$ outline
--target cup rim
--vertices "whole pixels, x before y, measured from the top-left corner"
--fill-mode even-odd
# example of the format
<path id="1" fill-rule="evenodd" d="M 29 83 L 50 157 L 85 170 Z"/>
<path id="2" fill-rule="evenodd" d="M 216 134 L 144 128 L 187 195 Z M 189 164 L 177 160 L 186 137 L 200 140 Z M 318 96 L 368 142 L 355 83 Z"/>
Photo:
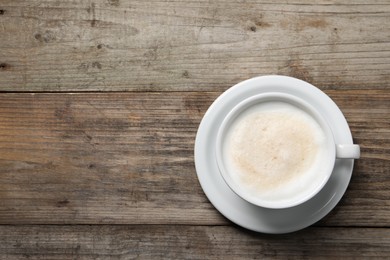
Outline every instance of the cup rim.
<path id="1" fill-rule="evenodd" d="M 277 209 L 290 208 L 304 203 L 312 198 L 322 190 L 322 189 L 328 181 L 332 173 L 336 158 L 336 145 L 332 131 L 329 125 L 322 115 L 311 105 L 302 99 L 290 94 L 279 92 L 268 92 L 266 93 L 256 94 L 241 101 L 230 110 L 223 120 L 217 132 L 216 145 L 216 159 L 220 174 L 231 190 L 243 199 L 257 206 L 265 208 Z M 282 101 L 293 105 L 309 113 L 318 123 L 325 134 L 327 139 L 329 138 L 328 147 L 330 161 L 325 165 L 327 174 L 325 179 L 309 194 L 290 203 L 277 202 L 273 202 L 256 199 L 252 196 L 251 196 L 236 184 L 234 180 L 230 177 L 228 172 L 225 167 L 222 150 L 224 137 L 226 134 L 227 130 L 237 116 L 252 106 L 267 101 Z"/>

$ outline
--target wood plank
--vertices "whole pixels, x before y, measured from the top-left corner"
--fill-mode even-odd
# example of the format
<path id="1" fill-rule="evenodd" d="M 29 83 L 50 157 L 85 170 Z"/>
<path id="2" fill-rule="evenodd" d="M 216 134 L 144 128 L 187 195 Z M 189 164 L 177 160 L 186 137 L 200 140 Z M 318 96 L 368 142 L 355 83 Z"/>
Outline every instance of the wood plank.
<path id="1" fill-rule="evenodd" d="M 228 0 L 210 1 L 202 0 L 164 1 L 122 0 L 111 1 L 103 0 L 86 1 L 28 0 L 2 0 L 0 6 L 0 91 L 217 91 L 221 91 L 240 81 L 254 76 L 268 74 L 280 74 L 298 77 L 323 88 L 355 89 L 362 88 L 389 89 L 390 55 L 389 38 L 390 32 L 390 5 L 388 1 L 379 0 L 373 1 L 313 1 L 309 4 L 293 1 L 232 1 Z"/>
<path id="2" fill-rule="evenodd" d="M 223 218 L 215 211 L 203 194 L 194 171 L 193 154 L 194 139 L 203 106 L 208 105 L 213 95 L 199 95 L 195 93 L 182 95 L 170 94 L 169 100 L 164 93 L 148 93 L 130 94 L 116 93 L 114 94 L 85 94 L 81 95 L 63 94 L 3 94 L 0 98 L 0 170 L 1 174 L 0 187 L 0 223 L 189 223 L 224 222 Z"/>
<path id="3" fill-rule="evenodd" d="M 5 93 L 0 94 L 0 224 L 184 224 L 207 225 L 228 223 L 207 200 L 198 182 L 193 161 L 193 146 L 198 125 L 207 108 L 220 93 L 216 92 L 186 92 L 160 93 L 107 93 L 51 94 Z M 320 225 L 345 226 L 390 226 L 390 157 L 389 153 L 390 141 L 390 93 L 384 90 L 362 91 L 331 91 L 327 92 L 344 111 L 356 141 L 362 148 L 362 157 L 356 164 L 351 184 L 343 200 Z"/>
<path id="4" fill-rule="evenodd" d="M 46 226 L 0 226 L 0 259 L 131 259 L 135 258 L 196 259 L 250 259 L 277 258 L 332 258 L 341 257 L 352 258 L 357 256 L 362 257 L 372 257 L 384 259 L 390 257 L 390 233 L 388 229 L 364 228 L 311 228 L 291 234 L 271 236 L 246 231 L 235 226 L 195 226 L 168 226 L 152 225 L 108 226 L 104 225 L 90 226 Z"/>

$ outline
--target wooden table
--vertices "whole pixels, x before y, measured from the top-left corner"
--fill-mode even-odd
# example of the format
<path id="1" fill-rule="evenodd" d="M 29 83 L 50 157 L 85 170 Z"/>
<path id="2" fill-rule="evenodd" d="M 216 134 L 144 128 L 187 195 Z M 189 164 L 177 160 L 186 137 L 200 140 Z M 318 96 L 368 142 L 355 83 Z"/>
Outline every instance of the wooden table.
<path id="1" fill-rule="evenodd" d="M 362 1 L 300 1 L 156 0 L 94 0 L 84 1 L 66 0 L 0 0 L 0 259 L 64 259 L 85 258 L 108 259 L 147 258 L 221 258 L 306 257 L 390 257 L 390 2 L 386 0 Z M 355 142 L 361 145 L 362 158 L 356 162 L 352 179 L 347 191 L 338 206 L 321 221 L 301 231 L 283 235 L 268 235 L 248 231 L 228 221 L 210 204 L 199 184 L 194 165 L 193 151 L 196 132 L 202 117 L 213 100 L 228 88 L 242 80 L 265 74 L 289 75 L 311 82 L 333 98 L 348 119 Z"/>

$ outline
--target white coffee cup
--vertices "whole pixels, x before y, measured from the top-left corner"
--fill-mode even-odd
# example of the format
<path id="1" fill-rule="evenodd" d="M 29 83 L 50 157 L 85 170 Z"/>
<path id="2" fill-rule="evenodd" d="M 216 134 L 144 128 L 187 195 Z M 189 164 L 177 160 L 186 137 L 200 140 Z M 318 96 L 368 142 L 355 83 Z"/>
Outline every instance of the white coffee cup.
<path id="1" fill-rule="evenodd" d="M 244 100 L 235 106 L 224 119 L 218 131 L 216 143 L 216 158 L 218 167 L 223 178 L 230 188 L 243 199 L 257 206 L 276 209 L 285 208 L 296 206 L 305 202 L 317 194 L 324 186 L 331 176 L 335 163 L 335 159 L 356 159 L 360 157 L 360 147 L 355 144 L 341 144 L 335 143 L 332 131 L 324 117 L 312 106 L 304 100 L 292 95 L 278 92 L 269 92 L 271 93 L 258 94 Z"/>

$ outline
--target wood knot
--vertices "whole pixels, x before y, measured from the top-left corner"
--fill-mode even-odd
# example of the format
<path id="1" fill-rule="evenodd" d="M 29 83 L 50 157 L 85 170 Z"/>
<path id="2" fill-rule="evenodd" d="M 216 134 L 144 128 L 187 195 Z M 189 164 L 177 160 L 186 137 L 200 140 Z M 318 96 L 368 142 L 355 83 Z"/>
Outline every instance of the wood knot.
<path id="1" fill-rule="evenodd" d="M 63 207 L 69 204 L 71 202 L 67 199 L 63 199 L 65 200 L 61 200 L 57 202 L 57 207 Z"/>
<path id="2" fill-rule="evenodd" d="M 120 2 L 119 0 L 108 0 L 108 3 L 112 6 L 119 6 Z"/>
<path id="3" fill-rule="evenodd" d="M 185 78 L 189 78 L 189 73 L 186 69 L 182 74 L 183 77 Z"/>
<path id="4" fill-rule="evenodd" d="M 9 70 L 11 66 L 9 64 L 5 63 L 0 63 L 0 70 Z"/>
<path id="5" fill-rule="evenodd" d="M 4 9 L 0 9 L 0 15 L 4 15 L 5 11 Z"/>
<path id="6" fill-rule="evenodd" d="M 36 33 L 34 36 L 34 38 L 40 42 L 47 43 L 51 42 L 56 40 L 56 38 L 53 32 L 52 32 L 48 30 L 46 31 L 42 34 L 40 33 Z"/>
<path id="7" fill-rule="evenodd" d="M 102 67 L 102 65 L 98 62 L 97 61 L 92 63 L 92 67 L 95 68 L 101 69 Z"/>

